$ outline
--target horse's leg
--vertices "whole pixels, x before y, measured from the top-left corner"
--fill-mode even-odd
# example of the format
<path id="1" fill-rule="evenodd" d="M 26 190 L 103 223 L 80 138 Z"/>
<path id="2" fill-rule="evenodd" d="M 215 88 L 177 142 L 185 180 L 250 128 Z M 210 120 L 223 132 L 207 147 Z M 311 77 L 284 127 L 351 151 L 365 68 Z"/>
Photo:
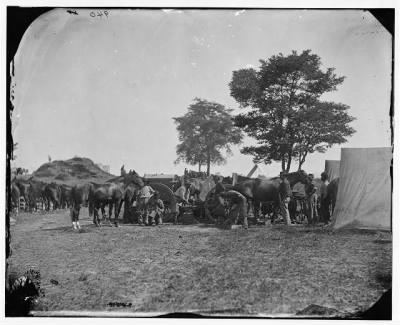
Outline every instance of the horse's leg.
<path id="1" fill-rule="evenodd" d="M 78 230 L 79 229 L 81 228 L 79 223 L 79 219 L 80 209 L 81 208 L 80 204 L 78 204 L 76 210 L 76 214 L 75 219 Z"/>
<path id="2" fill-rule="evenodd" d="M 101 203 L 100 208 L 102 216 L 101 221 L 104 222 L 106 220 L 107 216 L 105 209 L 105 205 L 107 204 Z"/>
<path id="3" fill-rule="evenodd" d="M 96 226 L 100 226 L 99 217 L 99 211 L 98 211 L 100 207 L 100 204 L 98 203 L 94 203 L 93 216 L 93 222 Z"/>
<path id="4" fill-rule="evenodd" d="M 115 204 L 114 211 L 114 223 L 117 228 L 119 226 L 118 222 L 118 218 L 120 213 L 123 201 L 124 200 L 119 199 Z"/>
<path id="5" fill-rule="evenodd" d="M 77 229 L 76 220 L 76 212 L 77 214 L 75 207 L 75 206 L 70 209 L 70 214 L 73 230 L 76 230 Z"/>
<path id="6" fill-rule="evenodd" d="M 110 226 L 111 224 L 112 212 L 114 208 L 114 215 L 115 213 L 116 206 L 115 206 L 112 201 L 110 204 L 109 202 L 109 207 L 108 222 Z"/>
<path id="7" fill-rule="evenodd" d="M 280 212 L 281 212 L 281 206 L 280 199 L 273 201 L 273 205 L 271 219 L 271 224 L 274 224 L 276 221 Z"/>

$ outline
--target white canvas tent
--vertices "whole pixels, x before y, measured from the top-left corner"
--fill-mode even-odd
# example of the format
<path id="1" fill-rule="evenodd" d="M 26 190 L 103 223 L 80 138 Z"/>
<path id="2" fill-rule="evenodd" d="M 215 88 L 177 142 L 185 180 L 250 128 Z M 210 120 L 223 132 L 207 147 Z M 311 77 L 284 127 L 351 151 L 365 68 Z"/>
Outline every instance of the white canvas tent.
<path id="1" fill-rule="evenodd" d="M 346 228 L 374 229 L 387 230 L 391 230 L 391 182 L 390 169 L 392 157 L 392 148 L 343 148 L 341 152 L 340 173 L 340 180 L 336 205 L 333 218 L 333 229 Z"/>
<path id="2" fill-rule="evenodd" d="M 340 160 L 325 160 L 325 171 L 328 175 L 328 180 L 329 182 L 338 177 L 339 177 L 340 169 Z"/>

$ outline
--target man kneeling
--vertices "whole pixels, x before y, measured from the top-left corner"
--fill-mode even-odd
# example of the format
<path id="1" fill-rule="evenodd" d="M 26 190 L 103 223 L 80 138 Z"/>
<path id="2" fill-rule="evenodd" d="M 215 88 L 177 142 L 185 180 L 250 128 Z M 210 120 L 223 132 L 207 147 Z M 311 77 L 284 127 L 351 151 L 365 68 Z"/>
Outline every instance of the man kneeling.
<path id="1" fill-rule="evenodd" d="M 233 190 L 229 190 L 218 195 L 228 204 L 228 216 L 227 225 L 228 229 L 232 229 L 232 224 L 236 224 L 239 219 L 243 220 L 243 226 L 246 230 L 248 228 L 247 213 L 247 200 L 242 194 L 238 192 Z"/>
<path id="2" fill-rule="evenodd" d="M 149 225 L 149 215 L 150 217 L 150 224 L 153 225 L 158 224 L 162 225 L 162 215 L 165 209 L 164 206 L 163 202 L 159 197 L 159 193 L 157 190 L 152 197 L 149 200 L 147 204 L 147 211 L 145 219 L 145 225 Z"/>

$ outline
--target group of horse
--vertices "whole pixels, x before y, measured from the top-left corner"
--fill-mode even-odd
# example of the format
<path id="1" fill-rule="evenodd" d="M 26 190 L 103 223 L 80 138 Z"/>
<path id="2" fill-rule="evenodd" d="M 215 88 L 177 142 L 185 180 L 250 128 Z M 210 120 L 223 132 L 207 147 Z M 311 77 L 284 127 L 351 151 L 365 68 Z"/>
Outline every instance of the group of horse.
<path id="1" fill-rule="evenodd" d="M 272 221 L 277 220 L 281 205 L 279 191 L 280 177 L 267 178 L 247 179 L 243 177 L 236 184 L 232 185 L 226 182 L 227 178 L 220 180 L 224 191 L 229 190 L 234 190 L 245 196 L 247 200 L 249 209 L 253 214 L 256 221 L 260 215 L 269 215 Z M 302 213 L 309 223 L 311 222 L 310 218 L 310 207 L 306 196 L 300 201 L 296 196 L 292 195 L 289 205 L 289 211 L 292 221 L 296 220 L 299 205 Z M 222 215 L 224 211 L 220 205 L 215 189 L 209 193 L 205 202 L 205 211 L 207 215 L 213 219 Z M 313 181 L 305 171 L 302 170 L 286 175 L 292 189 L 299 183 L 303 184 L 305 188 L 310 185 Z M 329 203 L 331 215 L 335 206 L 338 188 L 339 179 L 335 179 L 327 186 L 327 200 Z M 318 200 L 320 199 L 318 190 Z"/>
<path id="2" fill-rule="evenodd" d="M 96 225 L 100 225 L 100 218 L 99 211 L 101 210 L 104 219 L 106 215 L 105 209 L 108 205 L 109 211 L 109 219 L 114 210 L 115 225 L 118 225 L 118 219 L 124 200 L 128 206 L 136 199 L 138 192 L 144 185 L 142 178 L 135 172 L 133 171 L 123 176 L 116 177 L 103 183 L 85 182 L 73 186 L 69 186 L 64 184 L 46 183 L 40 181 L 33 178 L 27 180 L 15 179 L 11 182 L 10 193 L 12 210 L 19 210 L 21 198 L 24 200 L 25 211 L 32 212 L 41 208 L 48 211 L 51 209 L 62 209 L 69 208 L 71 212 L 71 217 L 79 219 L 79 213 L 82 206 L 87 205 L 89 210 L 89 214 Z"/>
<path id="3" fill-rule="evenodd" d="M 14 179 L 11 183 L 10 189 L 11 205 L 12 209 L 18 212 L 21 205 L 21 201 L 23 202 L 24 210 L 30 212 L 36 211 L 40 209 L 44 210 L 69 208 L 71 204 L 70 195 L 71 187 L 63 184 L 61 185 L 54 183 L 45 183 L 33 178 L 29 179 L 30 180 Z"/>
<path id="4" fill-rule="evenodd" d="M 24 198 L 27 212 L 36 210 L 39 201 L 46 210 L 50 210 L 52 204 L 53 209 L 70 208 L 71 217 L 77 220 L 82 206 L 88 206 L 89 216 L 93 218 L 94 224 L 101 225 L 100 212 L 101 211 L 103 219 L 107 217 L 106 209 L 108 206 L 108 218 L 111 223 L 111 215 L 114 214 L 114 224 L 118 227 L 118 219 L 124 202 L 124 210 L 129 211 L 135 201 L 137 201 L 140 189 L 144 186 L 144 181 L 134 170 L 129 173 L 113 178 L 103 183 L 85 182 L 72 186 L 60 185 L 53 183 L 47 184 L 34 179 L 26 180 L 16 180 L 11 183 L 11 199 L 13 207 L 18 207 L 20 196 Z M 280 208 L 279 185 L 280 181 L 279 177 L 264 179 L 241 179 L 233 186 L 228 179 L 222 179 L 218 176 L 214 176 L 215 184 L 219 183 L 224 191 L 235 190 L 244 195 L 252 208 L 257 218 L 260 210 L 265 214 L 267 209 L 276 218 Z M 223 210 L 218 204 L 219 200 L 215 200 L 215 186 L 205 197 L 203 206 L 204 214 L 214 217 Z M 292 188 L 295 184 L 300 182 L 306 186 L 312 181 L 304 171 L 288 173 L 288 180 Z M 207 181 L 189 177 L 185 182 L 192 194 L 198 198 L 203 186 Z M 337 187 L 330 191 L 333 207 L 336 199 Z M 291 214 L 296 213 L 296 205 L 289 205 Z M 337 185 L 337 181 L 330 183 Z M 175 184 L 176 188 L 181 184 Z"/>

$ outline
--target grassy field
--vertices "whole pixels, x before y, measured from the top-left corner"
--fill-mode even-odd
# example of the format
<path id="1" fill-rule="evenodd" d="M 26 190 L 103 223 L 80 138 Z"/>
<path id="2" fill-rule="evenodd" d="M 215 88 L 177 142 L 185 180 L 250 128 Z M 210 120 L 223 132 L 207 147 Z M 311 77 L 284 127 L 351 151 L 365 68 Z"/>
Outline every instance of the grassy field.
<path id="1" fill-rule="evenodd" d="M 382 233 L 348 232 L 333 233 L 326 229 L 316 227 L 298 226 L 288 228 L 284 226 L 253 226 L 247 229 L 220 230 L 211 225 L 166 225 L 151 227 L 123 224 L 119 228 L 106 226 L 95 229 L 84 208 L 81 220 L 83 231 L 72 231 L 67 210 L 54 212 L 28 214 L 24 213 L 14 217 L 17 222 L 12 227 L 12 243 L 11 272 L 21 275 L 30 268 L 41 271 L 41 288 L 45 291 L 35 309 L 52 311 L 63 310 L 96 310 L 142 312 L 194 312 L 250 315 L 261 314 L 294 314 L 312 304 L 337 309 L 336 315 L 364 310 L 370 307 L 391 284 L 392 250 L 391 235 Z"/>

